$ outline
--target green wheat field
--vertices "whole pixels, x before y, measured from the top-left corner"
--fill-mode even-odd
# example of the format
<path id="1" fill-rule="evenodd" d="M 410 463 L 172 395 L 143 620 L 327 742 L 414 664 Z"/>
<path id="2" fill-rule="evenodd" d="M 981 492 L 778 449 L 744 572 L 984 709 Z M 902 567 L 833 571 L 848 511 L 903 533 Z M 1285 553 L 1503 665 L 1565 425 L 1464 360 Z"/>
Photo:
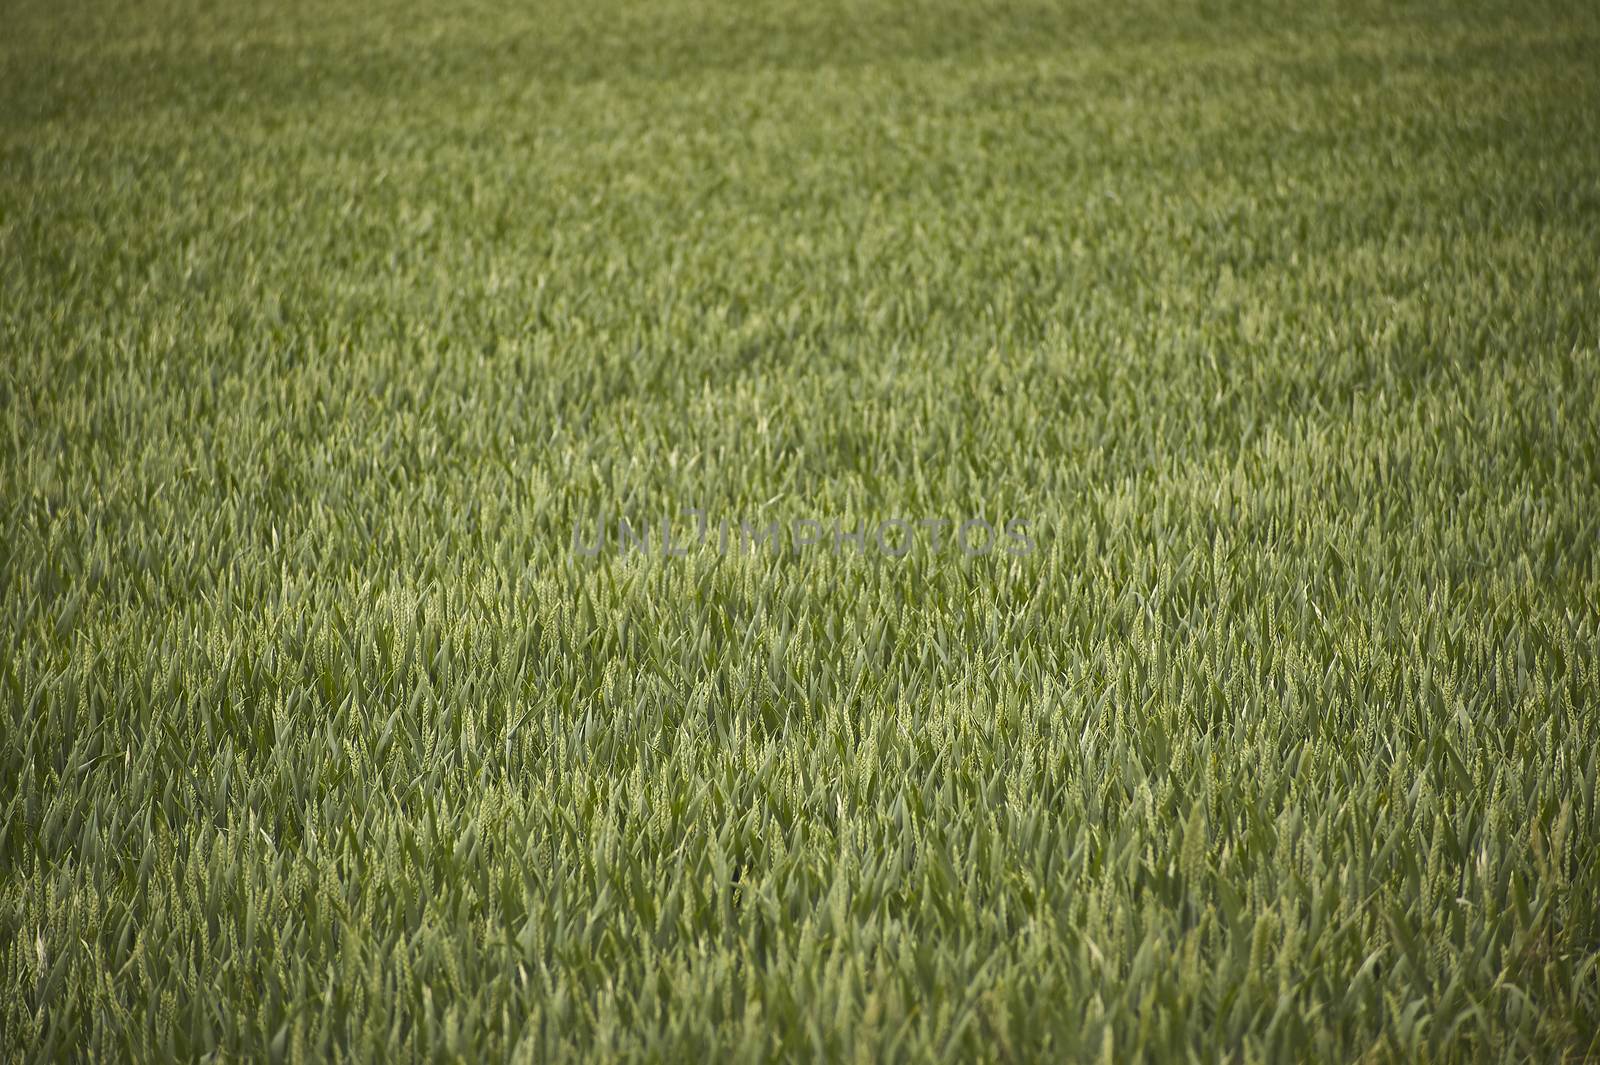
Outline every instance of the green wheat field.
<path id="1" fill-rule="evenodd" d="M 0 0 L 0 1059 L 140 1061 L 1121 1062 L 1596 1061 L 1600 1043 L 1600 4 L 993 0 L 288 2 Z"/>

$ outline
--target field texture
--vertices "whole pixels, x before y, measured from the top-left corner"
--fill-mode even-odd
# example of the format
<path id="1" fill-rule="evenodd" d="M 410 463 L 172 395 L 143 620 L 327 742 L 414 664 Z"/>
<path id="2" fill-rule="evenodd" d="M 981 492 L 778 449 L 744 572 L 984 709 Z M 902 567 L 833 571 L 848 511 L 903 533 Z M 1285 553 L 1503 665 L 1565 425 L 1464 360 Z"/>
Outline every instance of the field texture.
<path id="1" fill-rule="evenodd" d="M 263 4 L 3 0 L 0 51 L 0 1058 L 265 1060 L 1582 1060 L 1600 1049 L 1600 5 L 1124 3 L 921 0 Z M 950 539 L 976 517 L 997 530 L 982 552 Z M 649 551 L 590 540 L 650 523 Z"/>

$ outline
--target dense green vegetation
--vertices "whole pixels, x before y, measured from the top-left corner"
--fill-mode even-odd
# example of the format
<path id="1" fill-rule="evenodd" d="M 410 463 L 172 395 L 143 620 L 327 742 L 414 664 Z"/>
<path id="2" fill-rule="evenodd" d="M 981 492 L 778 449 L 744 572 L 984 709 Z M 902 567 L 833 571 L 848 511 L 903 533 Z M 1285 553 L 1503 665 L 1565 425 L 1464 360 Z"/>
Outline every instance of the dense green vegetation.
<path id="1" fill-rule="evenodd" d="M 128 1059 L 1131 1060 L 1572 1059 L 1600 1054 L 1600 357 L 1600 6 L 1574 4 L 1052 4 L 1028 0 L 404 5 L 6 0 L 0 16 L 0 1054 Z M 579 554 L 573 538 L 602 520 L 678 518 L 688 506 L 737 522 L 1029 519 L 1032 553 L 802 549 Z"/>

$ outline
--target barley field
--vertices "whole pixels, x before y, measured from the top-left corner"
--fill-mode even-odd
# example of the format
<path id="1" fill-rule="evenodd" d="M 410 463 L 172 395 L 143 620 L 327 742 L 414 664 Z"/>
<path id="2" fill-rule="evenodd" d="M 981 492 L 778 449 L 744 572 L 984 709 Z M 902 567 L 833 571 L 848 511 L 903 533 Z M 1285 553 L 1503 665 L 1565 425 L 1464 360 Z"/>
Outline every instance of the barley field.
<path id="1" fill-rule="evenodd" d="M 22 1061 L 1590 1061 L 1600 1049 L 1600 7 L 1596 3 L 934 0 L 466 0 L 450 3 L 0 0 L 0 1059 Z"/>

